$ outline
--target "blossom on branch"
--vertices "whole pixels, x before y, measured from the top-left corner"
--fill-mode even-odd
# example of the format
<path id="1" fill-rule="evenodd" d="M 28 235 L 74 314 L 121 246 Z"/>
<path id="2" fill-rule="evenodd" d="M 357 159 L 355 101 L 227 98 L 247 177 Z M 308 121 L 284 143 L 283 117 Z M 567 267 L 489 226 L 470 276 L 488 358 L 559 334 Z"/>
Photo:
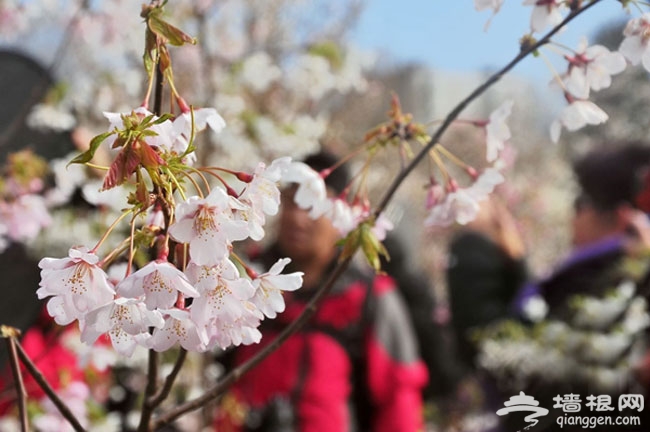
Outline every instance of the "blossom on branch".
<path id="1" fill-rule="evenodd" d="M 562 10 L 565 8 L 563 0 L 525 0 L 523 4 L 526 5 L 532 5 L 534 6 L 531 18 L 531 30 L 538 33 L 544 31 L 546 28 L 555 26 L 563 21 Z"/>
<path id="2" fill-rule="evenodd" d="M 598 91 L 611 86 L 611 76 L 622 72 L 626 67 L 625 57 L 620 52 L 612 52 L 602 45 L 598 45 L 588 46 L 587 39 L 583 37 L 580 42 L 579 46 L 574 55 L 565 57 L 569 63 L 569 67 L 567 75 L 564 81 L 567 89 L 573 96 L 581 99 L 585 99 L 589 97 L 590 89 Z"/>
<path id="3" fill-rule="evenodd" d="M 650 71 L 650 35 L 650 12 L 638 18 L 631 19 L 627 24 L 623 32 L 625 38 L 619 47 L 619 52 L 624 55 L 629 62 L 634 65 L 641 63 L 646 70 Z"/>
<path id="4" fill-rule="evenodd" d="M 200 352 L 207 351 L 208 336 L 205 328 L 197 326 L 190 318 L 190 314 L 187 310 L 172 309 L 159 311 L 165 316 L 165 325 L 161 328 L 156 328 L 153 333 L 151 338 L 148 339 L 147 344 L 156 351 L 166 351 L 178 343 L 180 346 L 189 351 Z"/>
<path id="5" fill-rule="evenodd" d="M 294 200 L 299 207 L 306 210 L 310 210 L 310 216 L 313 218 L 318 218 L 327 212 L 332 204 L 327 197 L 327 191 L 324 179 L 321 175 L 303 162 L 295 161 L 291 163 L 282 179 L 287 182 L 297 183 L 298 187 L 294 196 Z"/>
<path id="6" fill-rule="evenodd" d="M 144 296 L 144 302 L 149 310 L 154 310 L 157 308 L 162 308 L 167 309 L 173 307 L 181 294 L 188 297 L 197 297 L 201 294 L 189 283 L 185 274 L 178 269 L 172 264 L 166 261 L 157 260 L 149 263 L 142 268 L 128 276 L 117 285 L 116 290 L 119 295 L 130 298 L 136 298 Z"/>
<path id="7" fill-rule="evenodd" d="M 209 266 L 216 265 L 224 259 L 229 252 L 232 242 L 247 238 L 250 232 L 245 221 L 235 220 L 233 214 L 229 197 L 223 189 L 215 187 L 206 198 L 201 198 L 194 196 L 183 202 L 179 203 L 176 209 L 176 222 L 170 226 L 169 233 L 176 241 L 189 244 L 190 257 L 196 264 Z"/>
<path id="8" fill-rule="evenodd" d="M 570 131 L 575 131 L 587 125 L 598 125 L 608 120 L 609 116 L 604 111 L 591 101 L 577 99 L 570 102 L 562 111 L 559 118 L 553 121 L 551 125 L 550 132 L 552 141 L 557 143 L 561 133 L 561 128 L 563 127 Z"/>
<path id="9" fill-rule="evenodd" d="M 145 345 L 147 340 L 150 336 L 149 327 L 162 328 L 165 322 L 160 312 L 148 309 L 142 300 L 120 297 L 111 302 L 88 313 L 84 322 L 81 327 L 82 332 L 81 339 L 84 343 L 91 345 L 103 334 L 108 334 L 112 344 L 116 351 L 123 355 L 130 357 L 138 345 Z"/>
<path id="10" fill-rule="evenodd" d="M 503 149 L 505 144 L 511 137 L 511 132 L 505 120 L 510 116 L 514 102 L 510 100 L 505 102 L 498 108 L 490 114 L 489 121 L 486 126 L 486 158 L 488 162 L 493 162 L 498 158 L 499 152 Z"/>
<path id="11" fill-rule="evenodd" d="M 193 284 L 200 293 L 200 297 L 195 299 L 191 306 L 191 317 L 198 324 L 208 325 L 212 319 L 219 319 L 225 321 L 233 322 L 243 314 L 245 307 L 242 302 L 250 299 L 255 294 L 255 289 L 249 279 L 241 277 L 237 268 L 228 258 L 217 265 L 210 267 L 197 265 L 191 262 L 185 272 L 188 276 L 189 281 Z"/>
<path id="12" fill-rule="evenodd" d="M 283 157 L 275 160 L 267 167 L 264 163 L 260 162 L 254 172 L 253 177 L 239 197 L 239 201 L 245 204 L 245 208 L 235 212 L 235 216 L 247 221 L 250 232 L 251 239 L 256 240 L 261 240 L 264 235 L 264 231 L 263 227 L 266 222 L 266 215 L 274 215 L 278 213 L 280 202 L 280 191 L 278 187 L 278 183 L 291 162 L 291 158 L 287 157 Z"/>
<path id="13" fill-rule="evenodd" d="M 278 312 L 284 312 L 285 304 L 282 295 L 282 291 L 294 291 L 301 287 L 303 282 L 303 272 L 296 272 L 288 274 L 280 274 L 291 260 L 288 258 L 282 258 L 275 263 L 266 273 L 260 275 L 253 280 L 253 285 L 256 290 L 251 302 L 257 306 L 263 314 L 269 318 L 275 318 Z"/>
<path id="14" fill-rule="evenodd" d="M 58 324 L 64 325 L 70 323 L 76 319 L 82 319 L 86 313 L 113 300 L 115 292 L 105 272 L 98 266 L 99 258 L 85 247 L 70 248 L 68 258 L 55 259 L 51 258 L 44 258 L 38 263 L 41 270 L 41 278 L 40 287 L 36 293 L 40 300 L 49 296 L 54 296 L 48 303 L 48 310 Z"/>

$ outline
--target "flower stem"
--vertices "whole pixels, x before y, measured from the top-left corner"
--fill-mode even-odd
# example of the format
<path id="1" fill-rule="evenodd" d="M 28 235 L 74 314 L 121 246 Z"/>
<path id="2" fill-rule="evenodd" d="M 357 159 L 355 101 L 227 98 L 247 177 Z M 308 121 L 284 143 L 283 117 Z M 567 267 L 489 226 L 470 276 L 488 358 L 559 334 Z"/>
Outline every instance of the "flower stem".
<path id="1" fill-rule="evenodd" d="M 17 350 L 18 356 L 30 374 L 56 407 L 64 418 L 69 422 L 73 429 L 77 432 L 86 432 L 77 419 L 65 403 L 59 397 L 46 380 L 40 371 L 25 352 L 19 342 L 14 339 L 14 343 Z"/>
<path id="2" fill-rule="evenodd" d="M 29 426 L 27 408 L 27 395 L 19 363 L 15 340 L 14 338 L 18 331 L 17 329 L 2 326 L 2 336 L 5 337 L 9 354 L 9 358 L 12 374 L 14 378 L 14 383 L 17 393 L 18 407 L 22 432 L 29 432 Z"/>

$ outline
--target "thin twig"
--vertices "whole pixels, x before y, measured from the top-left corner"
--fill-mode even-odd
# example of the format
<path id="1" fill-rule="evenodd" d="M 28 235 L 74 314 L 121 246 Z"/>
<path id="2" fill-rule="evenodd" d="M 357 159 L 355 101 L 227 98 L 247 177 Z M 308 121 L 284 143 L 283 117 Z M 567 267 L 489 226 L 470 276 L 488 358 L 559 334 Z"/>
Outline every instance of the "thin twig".
<path id="1" fill-rule="evenodd" d="M 15 344 L 19 358 L 22 362 L 30 374 L 52 402 L 53 402 L 61 414 L 70 424 L 76 432 L 87 432 L 85 430 L 66 404 L 59 397 L 54 390 L 46 380 L 41 372 L 32 361 L 23 349 L 19 342 L 16 339 Z"/>
<path id="2" fill-rule="evenodd" d="M 176 378 L 180 372 L 187 356 L 187 352 L 185 349 L 181 348 L 173 369 L 167 377 L 160 391 L 147 401 L 145 403 L 149 404 L 153 410 L 162 403 L 166 398 L 169 394 L 172 388 Z"/>
<path id="3" fill-rule="evenodd" d="M 514 59 L 499 71 L 495 73 L 456 106 L 447 116 L 443 122 L 438 128 L 426 146 L 422 148 L 409 164 L 396 177 L 388 188 L 386 192 L 375 211 L 375 217 L 378 217 L 380 213 L 384 210 L 395 193 L 404 180 L 413 170 L 425 156 L 434 145 L 439 142 L 441 137 L 446 130 L 465 108 L 470 103 L 483 93 L 500 79 L 523 59 L 549 42 L 551 37 L 561 30 L 565 26 L 576 17 L 603 0 L 595 0 L 580 9 L 571 12 L 564 20 L 551 30 L 542 38 L 530 46 L 524 47 Z"/>
<path id="4" fill-rule="evenodd" d="M 19 331 L 17 329 L 2 325 L 2 336 L 6 339 L 12 373 L 14 380 L 14 386 L 17 392 L 18 407 L 19 411 L 21 427 L 21 432 L 27 432 L 29 429 L 29 425 L 26 406 L 27 404 L 27 395 L 19 363 L 15 342 L 15 338 L 19 335 Z"/>
<path id="5" fill-rule="evenodd" d="M 278 348 L 281 344 L 305 324 L 312 317 L 321 301 L 330 291 L 336 281 L 349 265 L 352 257 L 348 257 L 337 265 L 330 275 L 326 284 L 318 290 L 305 309 L 298 318 L 285 328 L 283 332 L 248 361 L 230 372 L 204 394 L 196 399 L 189 401 L 158 417 L 153 423 L 154 430 L 167 424 L 179 417 L 201 407 L 210 401 L 220 396 L 227 388 Z M 510 63 L 493 75 L 456 106 L 449 114 L 428 143 L 416 156 L 405 169 L 398 174 L 386 192 L 375 212 L 376 218 L 384 210 L 401 184 L 414 168 L 437 142 L 448 127 L 466 106 L 499 80 L 504 75 L 523 59 L 548 42 L 552 36 L 578 15 L 602 0 L 595 0 L 582 8 L 572 12 L 559 24 L 537 42 L 522 50 Z"/>

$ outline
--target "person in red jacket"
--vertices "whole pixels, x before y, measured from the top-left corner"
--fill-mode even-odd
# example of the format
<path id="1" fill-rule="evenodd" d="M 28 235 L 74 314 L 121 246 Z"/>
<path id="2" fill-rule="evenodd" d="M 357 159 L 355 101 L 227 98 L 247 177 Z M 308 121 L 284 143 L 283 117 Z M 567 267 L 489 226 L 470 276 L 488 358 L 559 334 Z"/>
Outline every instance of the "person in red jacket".
<path id="1" fill-rule="evenodd" d="M 326 432 L 360 431 L 413 432 L 423 430 L 423 418 L 421 392 L 427 381 L 427 371 L 419 356 L 415 336 L 404 304 L 392 280 L 386 275 L 377 275 L 353 263 L 338 280 L 309 323 L 251 371 L 235 383 L 218 414 L 217 430 Z M 336 261 L 339 234 L 327 218 L 311 219 L 306 211 L 294 204 L 292 197 L 296 187 L 290 185 L 284 190 L 276 243 L 260 255 L 260 261 L 267 266 L 281 256 L 292 258 L 290 271 L 304 271 L 304 287 L 285 296 L 286 310 L 275 319 L 265 321 L 262 326 L 263 339 L 260 344 L 241 347 L 232 352 L 232 364 L 237 365 L 254 355 L 299 315 L 313 294 L 327 278 Z M 331 194 L 340 193 L 348 183 L 348 177 L 343 168 L 338 168 L 325 179 Z M 321 153 L 307 158 L 305 162 L 317 171 L 331 167 L 337 161 L 331 154 Z"/>

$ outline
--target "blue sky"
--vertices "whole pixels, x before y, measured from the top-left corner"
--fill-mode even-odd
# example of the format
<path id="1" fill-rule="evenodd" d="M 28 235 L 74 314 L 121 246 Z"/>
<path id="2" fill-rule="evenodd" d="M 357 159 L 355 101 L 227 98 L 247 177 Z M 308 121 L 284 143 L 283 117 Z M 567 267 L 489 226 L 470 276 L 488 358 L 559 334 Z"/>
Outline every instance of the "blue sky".
<path id="1" fill-rule="evenodd" d="M 361 48 L 375 51 L 399 62 L 418 62 L 452 71 L 468 71 L 484 69 L 495 69 L 504 65 L 518 53 L 518 39 L 529 31 L 529 21 L 532 7 L 522 5 L 523 0 L 506 0 L 501 10 L 493 19 L 486 33 L 483 28 L 490 15 L 490 11 L 475 12 L 472 0 L 368 0 L 358 26 L 353 33 L 352 41 Z M 591 39 L 595 30 L 607 23 L 626 19 L 626 15 L 617 1 L 607 0 L 593 7 L 583 15 L 576 18 L 565 32 L 555 39 L 571 47 L 575 47 L 581 35 L 586 35 Z M 533 79 L 548 77 L 550 73 L 541 59 L 529 58 L 517 66 L 513 72 Z"/>

